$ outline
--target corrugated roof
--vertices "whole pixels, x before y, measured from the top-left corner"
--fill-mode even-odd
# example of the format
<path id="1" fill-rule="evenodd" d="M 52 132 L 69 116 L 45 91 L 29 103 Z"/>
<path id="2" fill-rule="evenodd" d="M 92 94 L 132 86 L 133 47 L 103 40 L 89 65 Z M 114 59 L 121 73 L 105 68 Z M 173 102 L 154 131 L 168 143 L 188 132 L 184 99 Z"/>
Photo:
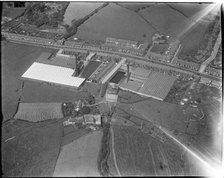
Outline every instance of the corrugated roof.
<path id="1" fill-rule="evenodd" d="M 42 81 L 59 84 L 75 87 L 79 87 L 85 80 L 86 79 L 82 78 L 72 76 L 72 75 L 74 72 L 75 71 L 69 68 L 62 67 L 46 64 L 35 62 L 34 62 L 22 76 L 22 78 L 26 78 L 31 79 Z"/>
<path id="2" fill-rule="evenodd" d="M 144 86 L 143 84 L 142 88 L 138 91 L 144 94 L 146 94 L 160 98 L 163 100 L 166 96 L 170 90 L 173 84 L 176 79 L 176 77 L 157 72 L 152 72 L 149 76 L 149 78 L 148 79 L 144 81 Z"/>

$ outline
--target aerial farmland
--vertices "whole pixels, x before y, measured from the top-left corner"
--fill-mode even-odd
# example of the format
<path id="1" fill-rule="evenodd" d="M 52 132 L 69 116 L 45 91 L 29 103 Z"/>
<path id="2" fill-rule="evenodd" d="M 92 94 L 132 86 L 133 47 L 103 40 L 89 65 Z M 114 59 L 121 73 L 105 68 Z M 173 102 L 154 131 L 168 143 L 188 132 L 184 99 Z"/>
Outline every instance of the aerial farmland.
<path id="1" fill-rule="evenodd" d="M 3 2 L 1 47 L 2 81 L 2 173 L 3 177 L 56 177 L 61 176 L 78 177 L 174 176 L 218 176 L 223 177 L 222 164 L 223 133 L 222 122 L 222 63 L 221 6 L 217 3 L 205 3 L 115 2 L 40 2 Z"/>

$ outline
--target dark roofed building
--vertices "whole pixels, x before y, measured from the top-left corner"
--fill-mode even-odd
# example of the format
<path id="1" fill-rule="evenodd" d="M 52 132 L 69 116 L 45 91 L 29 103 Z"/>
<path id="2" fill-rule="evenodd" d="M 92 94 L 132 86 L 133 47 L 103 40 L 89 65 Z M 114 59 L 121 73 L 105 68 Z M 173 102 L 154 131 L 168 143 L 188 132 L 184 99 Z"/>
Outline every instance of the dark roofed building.
<path id="1" fill-rule="evenodd" d="M 56 66 L 64 67 L 74 69 L 76 68 L 76 60 L 75 56 L 73 57 L 74 56 L 70 57 L 56 56 L 53 58 L 49 59 L 44 57 L 44 55 L 42 56 L 40 56 L 37 61 L 38 62 L 45 63 L 43 64 L 48 64 Z"/>
<path id="2" fill-rule="evenodd" d="M 50 58 L 52 55 L 52 53 L 48 52 L 42 52 L 40 56 L 37 58 L 37 62 L 41 62 L 42 60 L 46 60 L 50 59 Z"/>

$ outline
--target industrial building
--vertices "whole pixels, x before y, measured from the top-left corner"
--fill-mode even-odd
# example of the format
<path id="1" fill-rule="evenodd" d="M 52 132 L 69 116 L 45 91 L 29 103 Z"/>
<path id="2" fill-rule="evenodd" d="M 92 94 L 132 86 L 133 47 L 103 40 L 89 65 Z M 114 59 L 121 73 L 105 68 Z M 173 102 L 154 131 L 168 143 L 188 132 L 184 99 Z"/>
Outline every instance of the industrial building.
<path id="1" fill-rule="evenodd" d="M 37 61 L 32 64 L 22 76 L 23 80 L 24 79 L 35 81 L 43 82 L 66 87 L 70 89 L 79 89 L 80 86 L 84 83 L 85 79 L 86 78 L 83 78 L 77 77 L 77 73 L 79 73 L 82 68 L 82 63 L 76 60 L 75 56 L 71 56 L 62 54 L 62 50 L 58 50 L 60 51 L 56 54 L 56 56 L 51 57 L 51 53 L 42 53 L 37 60 Z"/>
<path id="2" fill-rule="evenodd" d="M 105 96 L 106 100 L 106 101 L 111 102 L 117 102 L 118 97 L 118 93 L 119 89 L 118 85 L 114 83 L 109 83 L 108 87 L 107 88 Z"/>
<path id="3" fill-rule="evenodd" d="M 126 75 L 127 80 L 123 80 L 123 81 L 119 83 L 119 87 L 124 90 L 126 90 L 142 95 L 147 97 L 151 97 L 160 100 L 164 100 L 166 96 L 170 90 L 173 84 L 177 77 L 157 72 L 153 72 L 149 70 L 144 69 L 135 67 L 129 67 L 131 68 L 126 71 L 130 70 L 129 75 L 127 71 L 127 77 Z M 123 68 L 125 67 L 124 65 Z"/>

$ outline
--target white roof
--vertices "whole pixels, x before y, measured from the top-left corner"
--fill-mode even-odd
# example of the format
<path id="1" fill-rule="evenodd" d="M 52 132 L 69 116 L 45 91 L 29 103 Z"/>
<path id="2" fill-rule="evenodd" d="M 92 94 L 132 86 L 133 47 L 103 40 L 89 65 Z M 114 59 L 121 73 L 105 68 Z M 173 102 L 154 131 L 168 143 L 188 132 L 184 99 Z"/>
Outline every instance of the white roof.
<path id="1" fill-rule="evenodd" d="M 71 75 L 75 72 L 74 71 L 73 69 L 57 66 L 46 64 L 35 62 L 34 62 L 22 76 L 22 78 L 25 78 L 37 80 L 48 82 L 65 85 L 69 86 L 78 87 L 83 83 L 85 79 L 83 78 L 75 77 Z"/>

